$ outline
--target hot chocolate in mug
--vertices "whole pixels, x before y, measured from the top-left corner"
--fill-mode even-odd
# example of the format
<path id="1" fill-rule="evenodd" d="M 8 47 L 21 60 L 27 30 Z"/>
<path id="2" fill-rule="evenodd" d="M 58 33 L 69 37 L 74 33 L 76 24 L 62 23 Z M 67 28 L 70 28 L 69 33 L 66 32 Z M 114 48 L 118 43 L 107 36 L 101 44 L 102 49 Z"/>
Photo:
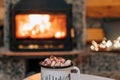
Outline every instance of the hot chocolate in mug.
<path id="1" fill-rule="evenodd" d="M 80 80 L 80 69 L 77 67 L 72 65 L 61 67 L 54 67 L 42 66 L 41 64 L 41 80 Z"/>

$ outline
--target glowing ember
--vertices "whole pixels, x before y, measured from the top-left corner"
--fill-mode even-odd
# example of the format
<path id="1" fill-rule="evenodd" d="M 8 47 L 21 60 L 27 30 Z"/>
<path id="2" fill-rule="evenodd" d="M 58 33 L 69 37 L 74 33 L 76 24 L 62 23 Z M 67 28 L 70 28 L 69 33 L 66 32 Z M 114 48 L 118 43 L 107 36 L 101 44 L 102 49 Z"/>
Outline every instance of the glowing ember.
<path id="1" fill-rule="evenodd" d="M 62 14 L 53 15 L 51 14 L 52 15 L 46 14 L 25 14 L 27 15 L 23 14 L 25 15 L 21 14 L 18 14 L 18 16 L 17 14 L 15 18 L 16 22 L 16 37 L 19 38 L 62 38 L 66 37 L 66 15 Z"/>

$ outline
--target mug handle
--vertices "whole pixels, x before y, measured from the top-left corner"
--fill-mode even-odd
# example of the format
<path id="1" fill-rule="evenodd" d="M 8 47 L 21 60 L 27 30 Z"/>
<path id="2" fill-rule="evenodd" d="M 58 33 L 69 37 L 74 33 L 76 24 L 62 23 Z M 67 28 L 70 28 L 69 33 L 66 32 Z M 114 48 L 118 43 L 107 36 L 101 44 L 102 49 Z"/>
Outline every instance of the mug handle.
<path id="1" fill-rule="evenodd" d="M 80 80 L 80 69 L 78 67 L 74 66 L 73 66 L 71 70 L 70 76 L 70 80 Z"/>

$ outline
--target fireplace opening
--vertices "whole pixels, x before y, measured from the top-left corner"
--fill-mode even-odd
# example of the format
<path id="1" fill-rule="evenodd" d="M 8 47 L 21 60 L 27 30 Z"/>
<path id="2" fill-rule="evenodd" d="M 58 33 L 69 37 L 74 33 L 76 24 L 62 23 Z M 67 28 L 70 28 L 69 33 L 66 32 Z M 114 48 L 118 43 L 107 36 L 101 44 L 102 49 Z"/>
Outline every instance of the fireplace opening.
<path id="1" fill-rule="evenodd" d="M 67 34 L 66 31 L 66 15 L 62 14 L 18 14 L 15 16 L 16 28 L 15 33 L 15 37 L 18 39 L 27 39 L 25 38 L 32 39 L 53 39 L 51 38 L 56 39 L 61 39 L 65 38 Z"/>
<path id="2" fill-rule="evenodd" d="M 53 0 L 20 0 L 17 4 L 11 7 L 10 20 L 10 50 L 15 51 L 59 51 L 64 51 L 73 50 L 74 42 L 75 33 L 74 35 L 74 29 L 72 25 L 72 6 L 67 4 L 64 0 L 57 0 L 59 1 Z"/>

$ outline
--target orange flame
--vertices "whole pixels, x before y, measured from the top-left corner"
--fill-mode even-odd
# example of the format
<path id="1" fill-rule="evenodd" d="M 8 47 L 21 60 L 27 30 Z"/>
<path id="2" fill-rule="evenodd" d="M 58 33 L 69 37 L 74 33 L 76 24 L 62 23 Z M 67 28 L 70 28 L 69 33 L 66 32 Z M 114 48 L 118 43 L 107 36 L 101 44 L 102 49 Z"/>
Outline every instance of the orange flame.
<path id="1" fill-rule="evenodd" d="M 21 14 L 18 14 L 18 16 L 17 14 L 15 18 L 16 22 L 16 38 L 62 38 L 66 37 L 66 16 L 63 14 L 56 15 L 42 14 L 25 14 L 27 15 L 23 14 L 25 15 Z"/>

